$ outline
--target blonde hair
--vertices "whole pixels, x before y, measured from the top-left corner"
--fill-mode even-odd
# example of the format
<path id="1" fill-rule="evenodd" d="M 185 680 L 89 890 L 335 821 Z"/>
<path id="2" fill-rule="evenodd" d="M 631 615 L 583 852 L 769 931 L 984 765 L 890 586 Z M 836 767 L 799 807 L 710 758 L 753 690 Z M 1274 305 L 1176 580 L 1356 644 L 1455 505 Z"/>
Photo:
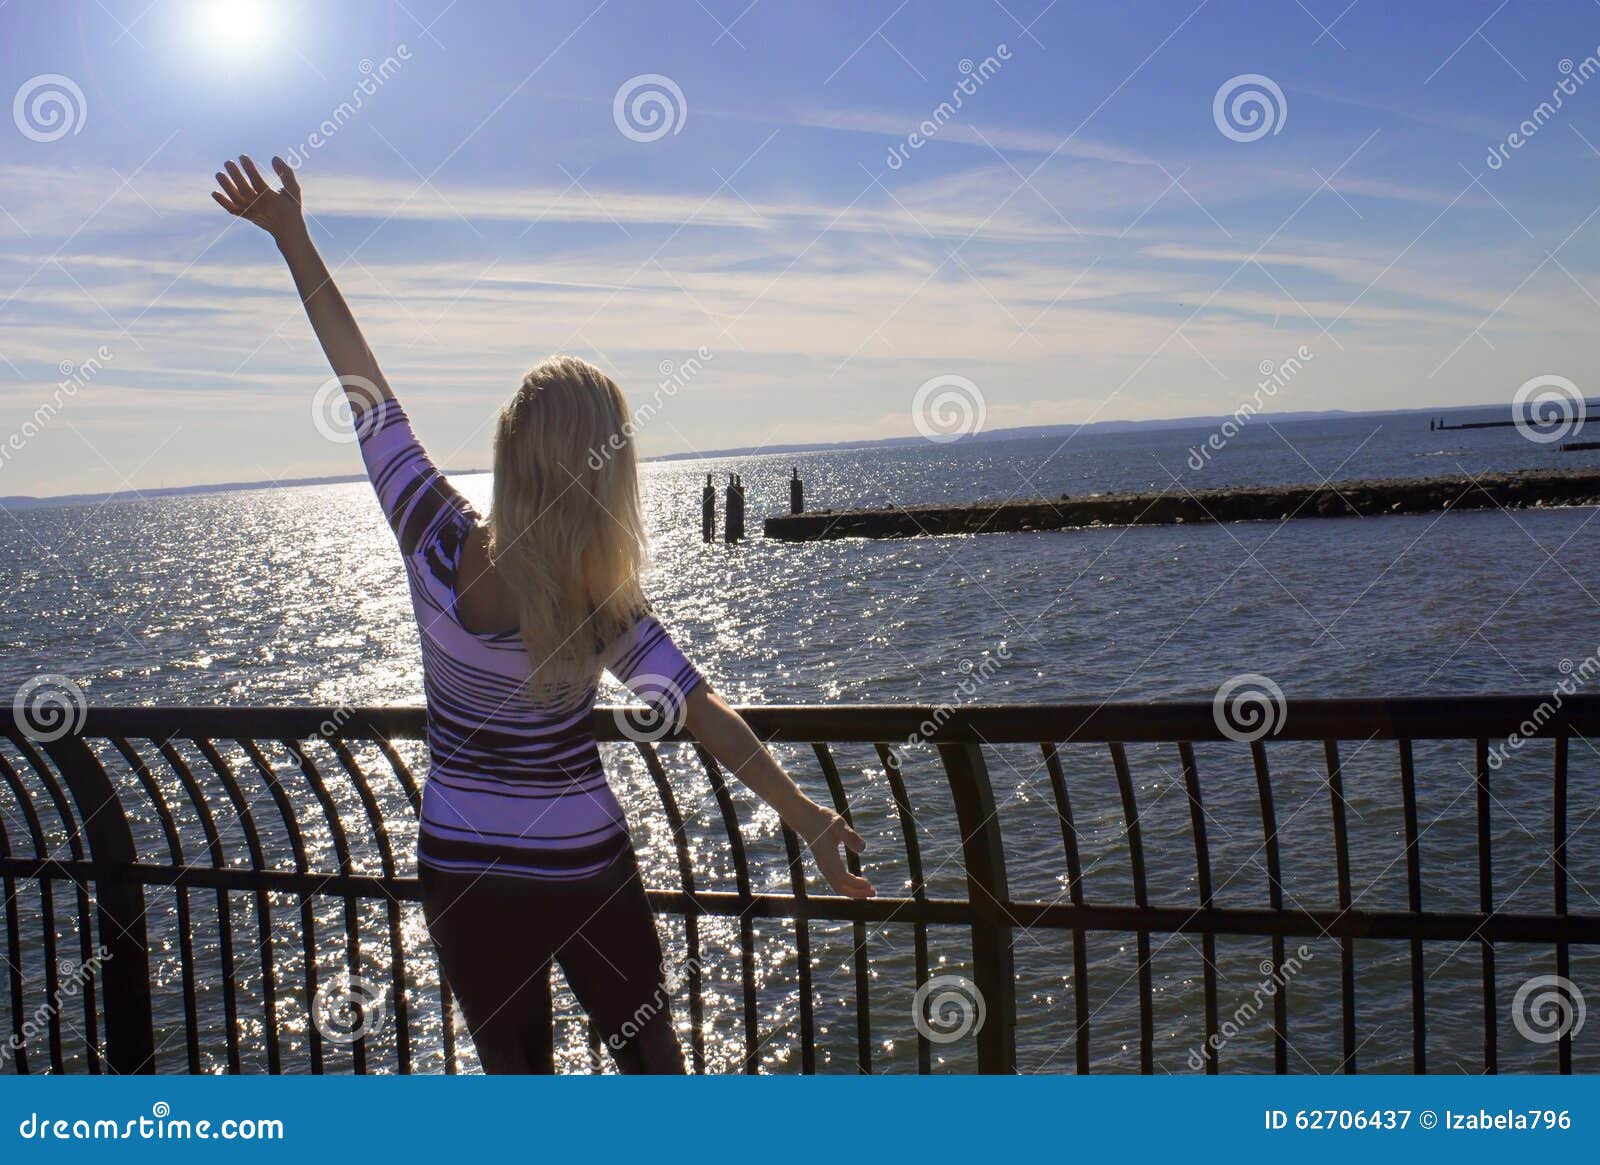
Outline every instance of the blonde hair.
<path id="1" fill-rule="evenodd" d="M 521 637 L 532 667 L 528 696 L 537 702 L 567 705 L 579 702 L 598 678 L 603 650 L 634 623 L 645 607 L 640 582 L 646 551 L 630 416 L 621 389 L 588 361 L 556 355 L 535 366 L 499 415 L 494 445 L 492 510 L 488 523 L 491 562 L 516 599 Z"/>

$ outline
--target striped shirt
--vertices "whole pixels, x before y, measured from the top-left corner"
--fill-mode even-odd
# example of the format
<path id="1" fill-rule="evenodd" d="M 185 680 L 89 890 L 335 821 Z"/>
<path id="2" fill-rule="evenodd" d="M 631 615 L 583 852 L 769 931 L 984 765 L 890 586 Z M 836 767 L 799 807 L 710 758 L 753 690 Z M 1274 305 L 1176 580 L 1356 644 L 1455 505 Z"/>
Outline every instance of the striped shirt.
<path id="1" fill-rule="evenodd" d="M 371 481 L 404 558 L 422 649 L 430 770 L 424 793 L 418 843 L 419 863 L 450 871 L 489 872 L 549 880 L 574 880 L 602 870 L 630 846 L 624 815 L 606 779 L 592 725 L 595 686 L 575 708 L 536 707 L 524 694 L 531 664 L 517 631 L 482 634 L 465 628 L 456 611 L 456 582 L 462 547 L 479 522 L 478 515 L 428 459 L 398 402 L 386 400 L 359 420 L 361 449 Z M 602 655 L 603 666 L 670 721 L 682 716 L 682 700 L 702 679 L 654 617 L 646 613 Z"/>

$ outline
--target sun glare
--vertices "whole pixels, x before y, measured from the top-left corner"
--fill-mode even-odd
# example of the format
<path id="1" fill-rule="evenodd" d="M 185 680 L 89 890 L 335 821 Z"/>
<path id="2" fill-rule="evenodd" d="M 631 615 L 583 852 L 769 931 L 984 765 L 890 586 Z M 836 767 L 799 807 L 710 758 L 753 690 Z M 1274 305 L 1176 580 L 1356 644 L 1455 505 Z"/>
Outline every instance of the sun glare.
<path id="1" fill-rule="evenodd" d="M 270 38 L 272 21 L 270 5 L 260 0 L 205 0 L 199 14 L 200 38 L 204 47 L 214 51 L 237 53 L 263 47 Z"/>

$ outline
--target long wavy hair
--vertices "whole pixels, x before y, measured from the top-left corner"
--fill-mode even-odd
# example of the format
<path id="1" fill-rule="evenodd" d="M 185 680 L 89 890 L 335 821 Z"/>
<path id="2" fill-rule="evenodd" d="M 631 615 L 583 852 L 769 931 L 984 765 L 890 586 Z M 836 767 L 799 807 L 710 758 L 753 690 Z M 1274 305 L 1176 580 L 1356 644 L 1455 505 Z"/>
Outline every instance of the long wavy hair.
<path id="1" fill-rule="evenodd" d="M 494 446 L 492 509 L 488 524 L 491 562 L 516 599 L 521 636 L 532 666 L 528 695 L 536 702 L 566 706 L 579 702 L 598 679 L 602 651 L 635 621 L 645 606 L 639 579 L 647 556 L 631 421 L 623 391 L 595 365 L 571 356 L 553 356 L 532 369 L 499 414 Z"/>

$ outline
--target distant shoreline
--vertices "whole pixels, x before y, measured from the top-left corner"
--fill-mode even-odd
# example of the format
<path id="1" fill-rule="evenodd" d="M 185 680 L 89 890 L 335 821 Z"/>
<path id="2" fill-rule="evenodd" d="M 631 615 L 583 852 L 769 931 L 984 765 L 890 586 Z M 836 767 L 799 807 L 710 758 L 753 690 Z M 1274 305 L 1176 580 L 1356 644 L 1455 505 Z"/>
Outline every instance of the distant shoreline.
<path id="1" fill-rule="evenodd" d="M 210 483 L 139 490 L 38 496 L 26 495 L 0 496 L 0 508 L 13 510 L 268 489 L 366 482 L 365 474 L 344 474 L 280 480 Z M 1083 431 L 1099 434 L 1215 427 L 1228 417 L 1209 415 L 1136 421 L 1118 420 L 1005 428 L 963 436 L 949 444 L 1000 443 L 1055 436 L 1066 437 Z M 657 455 L 641 459 L 646 462 L 674 462 L 845 451 L 862 449 L 915 447 L 927 443 L 922 435 L 855 440 L 738 447 Z M 1509 407 L 1502 403 L 1381 410 L 1325 410 L 1257 414 L 1263 419 L 1280 424 L 1366 417 L 1439 416 Z M 447 470 L 447 477 L 488 473 L 487 468 Z"/>

